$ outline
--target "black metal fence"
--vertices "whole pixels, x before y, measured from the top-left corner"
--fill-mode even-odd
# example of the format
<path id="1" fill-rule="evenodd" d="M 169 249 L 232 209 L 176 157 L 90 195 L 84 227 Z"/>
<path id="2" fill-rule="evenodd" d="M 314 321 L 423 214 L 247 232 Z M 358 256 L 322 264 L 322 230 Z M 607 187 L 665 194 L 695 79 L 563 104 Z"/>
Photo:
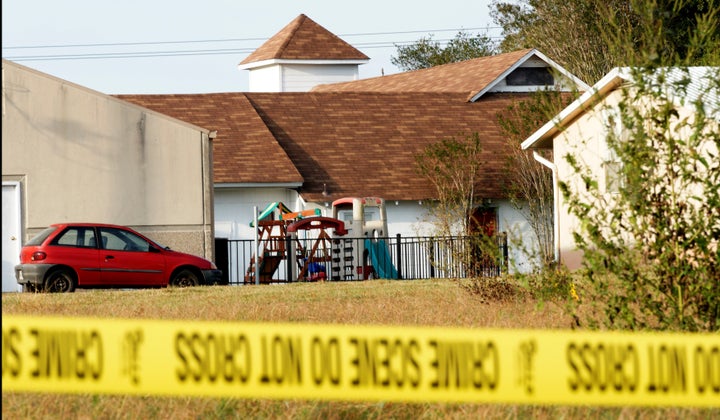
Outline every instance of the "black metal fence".
<path id="1" fill-rule="evenodd" d="M 315 280 L 342 281 L 362 280 L 372 278 L 388 278 L 407 279 L 490 277 L 506 273 L 508 268 L 508 254 L 507 235 L 497 235 L 497 252 L 488 252 L 486 247 L 479 246 L 477 236 L 453 237 L 403 237 L 399 235 L 393 238 L 350 238 L 340 237 L 322 241 L 317 238 L 288 239 L 282 253 L 262 253 L 256 258 L 255 240 L 238 240 L 216 239 L 216 263 L 223 272 L 227 284 L 235 285 L 265 283 L 285 283 L 295 281 L 311 281 Z M 266 247 L 261 239 L 257 248 L 263 251 Z"/>

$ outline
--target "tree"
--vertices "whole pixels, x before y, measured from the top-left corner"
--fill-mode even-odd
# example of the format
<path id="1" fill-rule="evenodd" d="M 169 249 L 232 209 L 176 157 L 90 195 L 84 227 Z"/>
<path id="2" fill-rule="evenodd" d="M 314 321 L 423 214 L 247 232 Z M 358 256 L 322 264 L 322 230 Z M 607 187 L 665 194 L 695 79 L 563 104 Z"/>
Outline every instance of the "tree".
<path id="1" fill-rule="evenodd" d="M 519 2 L 508 2 L 495 0 L 491 14 L 494 21 L 503 28 L 503 40 L 500 45 L 500 50 L 505 52 L 525 48 L 536 48 L 545 53 L 574 75 L 591 84 L 597 81 L 614 67 L 628 65 L 641 56 L 649 53 L 648 46 L 654 44 L 658 47 L 651 50 L 658 57 L 684 57 L 686 64 L 703 65 L 718 65 L 711 47 L 720 36 L 716 22 L 720 19 L 717 0 L 672 1 L 644 0 L 523 0 Z M 621 36 L 623 43 L 616 43 Z"/>
<path id="2" fill-rule="evenodd" d="M 720 5 L 717 0 L 625 0 L 627 12 L 609 7 L 602 7 L 598 10 L 605 18 L 606 24 L 602 26 L 601 36 L 608 46 L 609 53 L 615 60 L 617 66 L 637 65 L 642 66 L 716 66 L 720 64 Z"/>
<path id="3" fill-rule="evenodd" d="M 486 35 L 473 36 L 465 31 L 459 31 L 454 39 L 450 40 L 444 49 L 438 41 L 433 41 L 431 35 L 407 46 L 395 45 L 399 55 L 391 57 L 391 63 L 404 71 L 423 69 L 435 66 L 494 54 L 497 50 L 494 41 Z"/>
<path id="4" fill-rule="evenodd" d="M 629 83 L 621 86 L 619 103 L 601 109 L 606 115 L 604 139 L 610 152 L 604 183 L 584 160 L 582 151 L 555 158 L 564 159 L 572 168 L 579 185 L 564 180 L 559 184 L 569 210 L 581 222 L 574 235 L 577 247 L 584 252 L 582 276 L 589 284 L 587 295 L 600 309 L 600 321 L 610 328 L 699 330 L 716 331 L 720 326 L 720 138 L 720 67 L 687 68 L 691 64 L 720 63 L 720 39 L 718 35 L 718 4 L 712 1 L 694 3 L 677 0 L 658 5 L 656 1 L 632 2 L 636 28 L 625 27 L 626 16 L 610 16 L 602 35 L 612 54 L 626 62 Z M 677 29 L 677 21 L 688 22 L 688 3 L 702 10 L 693 16 L 691 29 Z M 685 45 L 674 45 L 672 41 L 684 41 Z"/>
<path id="5" fill-rule="evenodd" d="M 434 235 L 444 241 L 451 257 L 451 261 L 435 261 L 435 265 L 449 273 L 462 270 L 471 276 L 480 273 L 484 266 L 500 267 L 501 256 L 496 237 L 483 234 L 469 236 L 470 226 L 478 221 L 472 220 L 473 211 L 477 206 L 475 189 L 480 177 L 484 160 L 481 155 L 482 149 L 481 139 L 477 132 L 442 139 L 429 145 L 415 156 L 416 168 L 419 174 L 424 177 L 434 186 L 437 193 L 437 199 L 428 203 L 429 214 L 435 224 Z M 458 235 L 465 238 L 460 241 L 453 240 Z"/>
<path id="6" fill-rule="evenodd" d="M 482 167 L 481 150 L 481 142 L 479 134 L 475 132 L 457 137 L 449 137 L 428 145 L 423 151 L 415 156 L 416 167 L 419 174 L 427 179 L 436 189 L 438 197 L 431 209 L 437 224 L 436 233 L 442 236 L 449 236 L 464 234 L 468 231 L 468 216 L 474 208 L 475 198 L 475 186 L 478 181 Z"/>
<path id="7" fill-rule="evenodd" d="M 554 186 L 552 173 L 535 159 L 531 151 L 522 150 L 520 144 L 545 122 L 549 120 L 563 108 L 568 105 L 573 96 L 555 91 L 542 90 L 535 93 L 527 100 L 518 102 L 508 107 L 508 109 L 498 115 L 499 124 L 507 139 L 505 147 L 508 158 L 506 164 L 509 181 L 506 187 L 507 195 L 511 203 L 528 221 L 538 244 L 527 251 L 539 253 L 540 269 L 544 269 L 554 265 Z"/>

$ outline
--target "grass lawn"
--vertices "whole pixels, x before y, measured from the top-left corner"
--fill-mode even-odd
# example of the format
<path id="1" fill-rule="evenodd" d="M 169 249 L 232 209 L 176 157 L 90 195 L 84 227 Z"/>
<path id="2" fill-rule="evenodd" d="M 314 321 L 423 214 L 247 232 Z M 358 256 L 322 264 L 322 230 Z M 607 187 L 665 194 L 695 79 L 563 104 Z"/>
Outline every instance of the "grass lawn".
<path id="1" fill-rule="evenodd" d="M 37 294 L 3 293 L 2 314 L 185 320 L 287 322 L 348 324 L 557 329 L 570 329 L 574 318 L 563 310 L 563 305 L 550 302 L 538 303 L 527 294 L 507 289 L 501 293 L 484 293 L 468 287 L 467 281 L 441 280 L 336 282 L 254 286 L 223 286 L 182 289 L 80 291 L 70 294 Z M 720 408 L 712 410 L 669 408 L 538 406 L 478 404 L 429 404 L 257 400 L 216 398 L 110 396 L 19 393 L 2 392 L 2 419 L 214 419 L 278 418 L 299 419 L 402 419 L 531 418 L 547 419 L 566 418 L 701 419 L 720 418 Z"/>

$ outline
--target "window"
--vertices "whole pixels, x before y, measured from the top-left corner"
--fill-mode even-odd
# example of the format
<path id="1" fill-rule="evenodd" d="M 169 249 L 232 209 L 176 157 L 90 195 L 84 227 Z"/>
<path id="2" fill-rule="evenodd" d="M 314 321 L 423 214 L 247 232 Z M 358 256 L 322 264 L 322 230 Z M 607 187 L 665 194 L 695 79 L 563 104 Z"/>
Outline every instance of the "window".
<path id="1" fill-rule="evenodd" d="M 369 208 L 365 208 L 363 217 L 365 218 L 365 221 L 379 221 L 380 219 L 380 209 L 376 207 L 371 207 Z"/>
<path id="2" fill-rule="evenodd" d="M 71 227 L 68 228 L 54 239 L 53 243 L 54 245 L 78 247 L 95 247 L 95 235 L 93 227 Z"/>
<path id="3" fill-rule="evenodd" d="M 506 77 L 506 83 L 510 86 L 549 86 L 554 85 L 554 78 L 548 67 L 522 67 L 515 70 Z"/>
<path id="4" fill-rule="evenodd" d="M 342 220 L 347 223 L 353 221 L 353 211 L 351 210 L 342 210 L 338 211 L 338 219 Z"/>
<path id="5" fill-rule="evenodd" d="M 57 228 L 55 227 L 48 227 L 39 233 L 26 243 L 26 246 L 38 246 L 42 244 Z"/>
<path id="6" fill-rule="evenodd" d="M 618 193 L 625 186 L 624 179 L 622 172 L 622 163 L 618 160 L 613 161 L 606 161 L 604 164 L 604 168 L 606 183 L 606 192 L 614 193 Z"/>
<path id="7" fill-rule="evenodd" d="M 130 232 L 121 229 L 111 228 L 100 228 L 100 234 L 102 238 L 104 248 L 108 250 L 125 251 L 136 251 L 145 252 L 149 251 L 150 247 L 149 243 L 142 238 Z"/>
<path id="8" fill-rule="evenodd" d="M 608 139 L 611 137 L 620 143 L 628 140 L 628 134 L 627 129 L 623 126 L 622 121 L 616 110 L 606 110 L 604 114 L 604 122 L 606 130 L 604 141 L 601 142 L 604 149 L 604 157 L 602 165 L 604 171 L 605 183 L 605 191 L 609 193 L 618 193 L 621 189 L 625 187 L 625 180 L 623 174 L 623 164 L 615 149 L 610 146 Z"/>

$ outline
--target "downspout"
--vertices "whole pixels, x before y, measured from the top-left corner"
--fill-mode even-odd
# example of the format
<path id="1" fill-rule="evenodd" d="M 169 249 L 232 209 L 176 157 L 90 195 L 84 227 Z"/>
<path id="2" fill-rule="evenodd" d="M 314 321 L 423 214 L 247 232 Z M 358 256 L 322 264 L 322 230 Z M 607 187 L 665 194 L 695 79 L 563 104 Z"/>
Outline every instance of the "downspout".
<path id="1" fill-rule="evenodd" d="M 558 264 L 560 260 L 559 223 L 559 190 L 557 186 L 557 166 L 552 162 L 543 157 L 535 151 L 533 151 L 533 155 L 534 159 L 551 170 L 553 178 L 553 193 L 554 203 L 553 207 L 554 237 L 554 262 Z"/>

